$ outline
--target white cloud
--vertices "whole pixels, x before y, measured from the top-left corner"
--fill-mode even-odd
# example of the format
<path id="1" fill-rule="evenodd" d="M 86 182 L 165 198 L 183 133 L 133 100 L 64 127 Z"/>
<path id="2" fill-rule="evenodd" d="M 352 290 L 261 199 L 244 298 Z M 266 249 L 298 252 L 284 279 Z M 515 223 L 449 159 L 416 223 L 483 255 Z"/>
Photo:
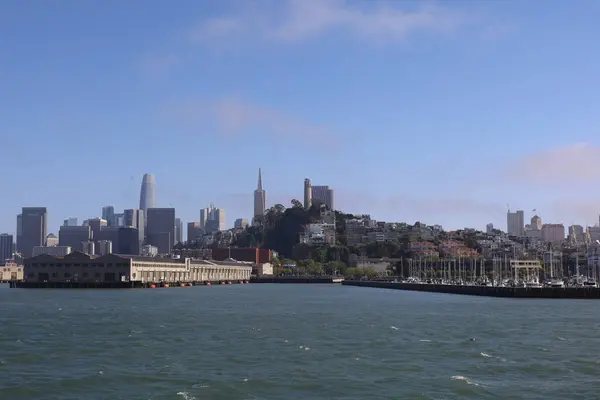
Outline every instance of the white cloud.
<path id="1" fill-rule="evenodd" d="M 449 32 L 470 21 L 462 14 L 429 4 L 422 6 L 415 10 L 402 10 L 397 5 L 406 5 L 406 2 L 389 2 L 373 1 L 360 3 L 343 0 L 280 0 L 276 2 L 257 1 L 254 7 L 244 7 L 233 14 L 205 20 L 192 31 L 191 38 L 197 42 L 211 42 L 215 40 L 227 38 L 250 38 L 289 43 L 317 37 L 333 31 L 342 31 L 364 39 L 381 43 L 401 41 L 412 34 L 425 31 L 443 33 Z"/>
<path id="2" fill-rule="evenodd" d="M 292 137 L 317 138 L 323 142 L 330 142 L 335 136 L 329 129 L 287 114 L 276 109 L 247 102 L 234 98 L 226 98 L 221 100 L 211 101 L 190 102 L 173 108 L 169 113 L 171 117 L 181 121 L 190 128 L 200 130 L 203 124 L 215 124 L 220 134 L 228 136 L 234 136 L 252 133 L 259 133 L 279 138 L 284 137 Z"/>
<path id="3" fill-rule="evenodd" d="M 600 147 L 587 143 L 577 143 L 569 145 L 545 150 L 525 156 L 511 162 L 507 169 L 500 174 L 510 181 L 535 185 L 552 183 L 559 184 L 564 187 L 570 184 L 585 183 L 596 181 L 600 172 Z"/>

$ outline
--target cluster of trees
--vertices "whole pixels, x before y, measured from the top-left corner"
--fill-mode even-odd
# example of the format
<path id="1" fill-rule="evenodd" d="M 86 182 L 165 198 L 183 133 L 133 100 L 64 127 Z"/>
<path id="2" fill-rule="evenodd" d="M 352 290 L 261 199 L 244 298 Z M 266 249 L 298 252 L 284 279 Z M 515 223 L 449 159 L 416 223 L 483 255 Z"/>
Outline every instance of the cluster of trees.
<path id="1" fill-rule="evenodd" d="M 355 217 L 335 210 L 336 226 L 336 244 L 332 246 L 326 246 L 314 247 L 298 243 L 299 236 L 307 224 L 319 222 L 321 218 L 321 210 L 316 205 L 306 210 L 298 200 L 292 200 L 292 206 L 288 208 L 280 204 L 271 207 L 257 224 L 249 227 L 235 237 L 232 245 L 238 247 L 261 247 L 275 250 L 283 261 L 275 264 L 280 273 L 298 273 L 314 275 L 339 273 L 344 275 L 367 276 L 375 275 L 375 271 L 369 269 L 349 268 L 348 264 L 352 254 L 359 257 L 376 258 L 411 258 L 408 242 L 420 241 L 424 240 L 416 233 L 411 233 L 409 226 L 403 226 L 403 233 L 398 241 L 377 242 L 348 246 L 346 239 L 346 220 Z M 477 247 L 474 235 L 464 237 L 465 246 L 472 248 Z M 448 237 L 446 232 L 441 232 L 433 241 L 435 245 Z M 281 266 L 292 263 L 296 265 L 296 269 L 288 271 Z M 418 221 L 415 226 L 421 225 Z"/>
<path id="2" fill-rule="evenodd" d="M 372 268 L 366 268 L 348 267 L 346 263 L 342 261 L 331 261 L 324 263 L 318 262 L 311 259 L 307 259 L 296 261 L 287 259 L 275 260 L 274 265 L 274 273 L 277 275 L 306 275 L 310 276 L 331 275 L 342 275 L 346 277 L 357 277 L 355 278 L 366 277 L 368 278 L 377 276 L 377 271 Z M 286 267 L 286 265 L 294 265 L 294 267 Z"/>

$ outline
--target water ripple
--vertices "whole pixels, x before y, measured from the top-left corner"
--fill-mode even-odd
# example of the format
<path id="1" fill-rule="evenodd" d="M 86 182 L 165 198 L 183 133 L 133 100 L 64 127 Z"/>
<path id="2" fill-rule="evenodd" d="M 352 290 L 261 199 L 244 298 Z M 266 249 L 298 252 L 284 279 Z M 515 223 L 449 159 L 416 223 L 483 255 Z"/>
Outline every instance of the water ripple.
<path id="1" fill-rule="evenodd" d="M 199 287 L 187 289 L 112 291 L 11 290 L 0 288 L 0 372 L 0 399 L 42 399 L 242 399 L 466 399 L 511 398 L 543 399 L 595 398 L 600 359 L 593 351 L 600 343 L 595 333 L 600 326 L 596 319 L 600 304 L 595 302 L 492 299 L 323 285 L 238 285 L 227 287 Z"/>

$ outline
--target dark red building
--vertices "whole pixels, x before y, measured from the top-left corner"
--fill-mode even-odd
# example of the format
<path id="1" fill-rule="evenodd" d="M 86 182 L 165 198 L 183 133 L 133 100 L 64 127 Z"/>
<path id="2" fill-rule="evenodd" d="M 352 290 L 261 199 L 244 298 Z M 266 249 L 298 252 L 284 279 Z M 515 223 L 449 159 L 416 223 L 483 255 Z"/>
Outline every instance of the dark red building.
<path id="1" fill-rule="evenodd" d="M 212 250 L 212 258 L 217 261 L 223 261 L 229 258 L 239 261 L 252 262 L 258 264 L 266 263 L 270 262 L 271 254 L 271 250 L 258 248 L 235 248 L 220 248 Z"/>

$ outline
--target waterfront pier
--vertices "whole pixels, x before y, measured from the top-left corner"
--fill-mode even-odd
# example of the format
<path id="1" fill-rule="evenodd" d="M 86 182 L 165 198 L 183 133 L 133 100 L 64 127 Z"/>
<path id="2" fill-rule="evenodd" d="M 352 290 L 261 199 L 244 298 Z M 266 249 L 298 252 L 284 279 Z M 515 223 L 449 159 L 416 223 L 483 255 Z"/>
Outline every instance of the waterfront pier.
<path id="1" fill-rule="evenodd" d="M 341 285 L 364 287 L 388 289 L 440 293 L 479 296 L 514 298 L 574 299 L 600 299 L 600 289 L 593 287 L 514 287 L 492 286 L 462 285 L 451 285 L 419 283 L 388 282 L 384 281 L 370 281 L 344 280 Z"/>
<path id="2" fill-rule="evenodd" d="M 252 271 L 252 265 L 248 263 L 187 259 L 156 258 L 110 254 L 102 256 L 91 256 L 77 251 L 61 258 L 44 254 L 24 260 L 24 280 L 11 282 L 10 286 L 16 288 L 101 288 L 184 287 L 196 285 L 244 283 L 249 282 Z"/>

